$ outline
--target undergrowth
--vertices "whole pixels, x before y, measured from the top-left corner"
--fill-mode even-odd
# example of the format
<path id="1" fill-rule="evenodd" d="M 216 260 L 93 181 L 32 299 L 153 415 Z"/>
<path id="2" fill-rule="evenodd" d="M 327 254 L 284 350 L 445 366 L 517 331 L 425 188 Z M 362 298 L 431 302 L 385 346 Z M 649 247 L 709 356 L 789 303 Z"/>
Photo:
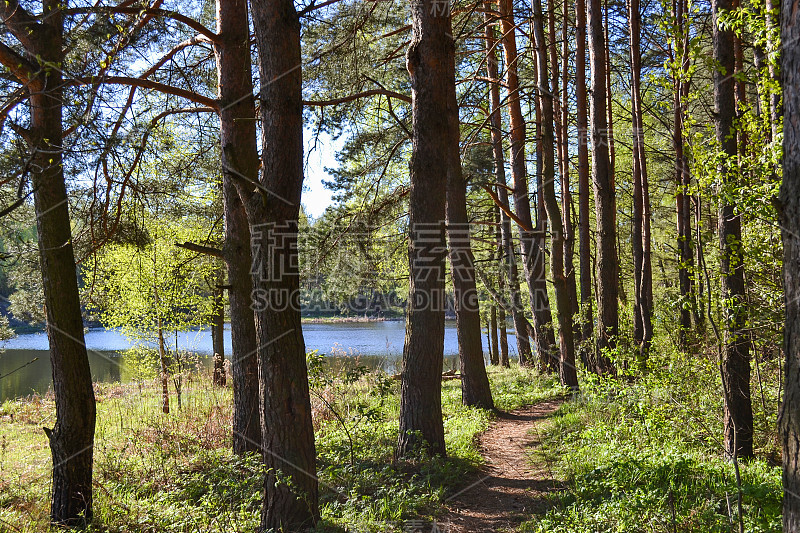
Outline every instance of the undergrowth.
<path id="1" fill-rule="evenodd" d="M 759 366 L 753 377 L 756 460 L 740 463 L 741 485 L 737 485 L 733 464 L 723 454 L 722 391 L 716 354 L 681 354 L 668 344 L 654 346 L 647 373 L 624 373 L 617 379 L 598 380 L 583 375 L 580 395 L 568 402 L 539 430 L 545 440 L 537 459 L 548 462 L 565 484 L 564 490 L 551 496 L 552 508 L 543 516 L 534 517 L 521 529 L 535 533 L 628 532 L 739 532 L 740 518 L 746 532 L 781 532 L 781 474 L 775 418 L 778 406 L 778 360 L 755 361 Z M 738 514 L 738 498 L 741 491 L 742 515 Z"/>
<path id="2" fill-rule="evenodd" d="M 212 387 L 209 376 L 197 376 L 184 387 L 181 410 L 174 403 L 171 415 L 161 414 L 159 390 L 157 383 L 97 385 L 98 419 L 95 443 L 94 518 L 89 531 L 116 532 L 226 532 L 253 531 L 258 527 L 264 475 L 258 456 L 235 457 L 230 451 L 231 389 Z M 402 531 L 406 520 L 431 519 L 441 512 L 445 498 L 461 489 L 482 461 L 474 438 L 487 427 L 492 413 L 462 406 L 458 380 L 443 382 L 443 409 L 448 458 L 421 457 L 414 461 L 395 462 L 393 455 L 398 433 L 399 382 L 383 373 L 370 371 L 355 364 L 332 371 L 316 354 L 309 355 L 309 366 L 320 485 L 320 531 Z M 50 485 L 50 454 L 42 427 L 52 425 L 55 416 L 52 396 L 7 402 L 0 406 L 0 531 L 39 532 L 47 529 Z M 556 379 L 514 366 L 510 369 L 490 368 L 490 377 L 498 408 L 509 409 L 560 394 Z"/>

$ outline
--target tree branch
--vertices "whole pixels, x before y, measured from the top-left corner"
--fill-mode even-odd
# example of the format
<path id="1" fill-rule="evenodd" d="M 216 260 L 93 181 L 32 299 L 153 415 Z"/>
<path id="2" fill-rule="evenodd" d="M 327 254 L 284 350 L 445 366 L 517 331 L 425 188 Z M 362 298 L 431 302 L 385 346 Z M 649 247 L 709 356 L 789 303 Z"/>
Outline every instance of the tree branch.
<path id="1" fill-rule="evenodd" d="M 41 26 L 32 15 L 25 10 L 16 0 L 5 0 L 0 3 L 0 18 L 4 24 L 9 30 L 20 42 L 23 46 L 29 50 L 33 48 L 33 42 L 32 35 L 40 30 Z"/>
<path id="2" fill-rule="evenodd" d="M 33 64 L 4 43 L 0 42 L 0 63 L 7 67 L 16 78 L 23 84 L 30 84 L 35 74 L 39 69 Z"/>
<path id="3" fill-rule="evenodd" d="M 165 9 L 156 8 L 118 7 L 91 7 L 67 9 L 63 10 L 63 15 L 72 15 L 89 13 L 108 14 L 116 13 L 123 14 L 141 14 L 173 19 L 184 24 L 188 27 L 207 37 L 213 42 L 217 42 L 219 38 L 217 34 L 199 22 L 191 18 L 174 11 Z"/>
<path id="4" fill-rule="evenodd" d="M 503 203 L 493 191 L 492 191 L 490 186 L 482 184 L 481 186 L 487 193 L 492 199 L 497 206 L 506 214 L 524 231 L 529 232 L 533 232 L 533 229 L 528 227 L 522 220 L 513 213 L 507 204 Z"/>
<path id="5" fill-rule="evenodd" d="M 187 242 L 181 243 L 176 242 L 175 246 L 191 251 L 219 258 L 224 259 L 222 250 L 217 248 L 212 247 L 191 242 Z"/>
<path id="6" fill-rule="evenodd" d="M 192 91 L 172 86 L 146 79 L 129 77 L 111 76 L 112 77 L 99 78 L 91 77 L 73 78 L 69 83 L 77 85 L 90 84 L 114 84 L 140 87 L 155 90 L 167 94 L 171 94 L 194 102 L 219 111 L 219 104 L 216 99 L 206 97 Z"/>
<path id="7" fill-rule="evenodd" d="M 381 95 L 401 100 L 408 103 L 411 103 L 411 98 L 403 94 L 384 89 L 373 89 L 353 94 L 342 98 L 319 101 L 303 101 L 304 105 L 321 107 L 326 106 L 332 106 L 353 101 L 357 99 L 377 95 Z"/>

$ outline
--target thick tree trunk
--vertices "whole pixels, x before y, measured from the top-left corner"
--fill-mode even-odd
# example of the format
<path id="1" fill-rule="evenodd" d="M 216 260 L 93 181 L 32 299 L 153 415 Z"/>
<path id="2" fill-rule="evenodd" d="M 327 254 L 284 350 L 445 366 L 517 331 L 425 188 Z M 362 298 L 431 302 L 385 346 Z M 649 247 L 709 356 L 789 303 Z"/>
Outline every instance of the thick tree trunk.
<path id="1" fill-rule="evenodd" d="M 589 150 L 590 134 L 588 120 L 586 85 L 586 7 L 585 0 L 576 0 L 576 43 L 575 66 L 576 106 L 576 118 L 578 133 L 577 153 L 578 157 L 578 194 L 579 256 L 580 278 L 580 322 L 582 330 L 580 356 L 584 365 L 591 371 L 598 371 L 598 366 L 595 359 L 591 342 L 594 322 L 593 313 L 592 270 L 590 224 L 590 179 Z"/>
<path id="2" fill-rule="evenodd" d="M 250 231 L 244 206 L 235 184 L 258 180 L 259 161 L 255 122 L 249 39 L 247 0 L 218 0 L 218 41 L 215 47 L 217 59 L 219 85 L 225 238 L 223 253 L 227 268 L 232 342 L 231 367 L 234 400 L 232 438 L 234 453 L 261 452 L 262 439 L 259 407 L 258 356 L 255 321 L 252 305 L 251 250 Z"/>
<path id="3" fill-rule="evenodd" d="M 517 53 L 513 9 L 511 0 L 499 0 L 500 14 L 502 21 L 503 46 L 506 60 L 509 117 L 510 121 L 510 164 L 512 175 L 515 210 L 519 220 L 520 248 L 523 259 L 524 273 L 529 289 L 535 334 L 537 354 L 541 365 L 550 367 L 557 357 L 554 351 L 554 335 L 545 275 L 544 252 L 541 246 L 541 234 L 545 228 L 534 228 L 532 220 L 529 196 L 525 154 L 526 128 L 521 109 L 517 65 Z M 532 363 L 520 358 L 521 365 Z"/>
<path id="4" fill-rule="evenodd" d="M 45 429 L 51 450 L 53 464 L 50 518 L 53 524 L 75 526 L 89 522 L 92 517 L 92 490 L 93 444 L 96 419 L 96 407 L 85 343 L 72 241 L 68 201 L 63 170 L 62 117 L 62 76 L 59 69 L 43 68 L 30 84 L 30 116 L 29 147 L 32 152 L 31 174 L 33 187 L 40 259 L 56 411 L 56 420 L 53 429 Z M 28 52 L 42 65 L 60 65 L 63 61 L 63 19 L 57 2 L 46 0 L 43 4 L 44 15 L 33 37 L 35 49 Z"/>
<path id="5" fill-rule="evenodd" d="M 299 17 L 291 0 L 251 0 L 259 61 L 263 172 L 255 194 L 247 195 L 253 189 L 252 178 L 246 175 L 239 190 L 240 197 L 247 198 L 246 208 L 254 246 L 252 253 L 254 260 L 253 277 L 261 395 L 261 424 L 265 466 L 269 469 L 266 477 L 261 522 L 262 529 L 297 531 L 313 526 L 319 517 L 315 449 L 304 341 L 301 328 L 297 236 L 303 177 L 302 65 Z"/>
<path id="6" fill-rule="evenodd" d="M 511 311 L 520 363 L 524 364 L 530 362 L 532 358 L 531 348 L 524 322 L 524 316 L 517 263 L 510 218 L 507 213 L 496 207 L 496 221 L 499 225 L 500 239 L 500 247 L 499 254 L 502 258 L 501 264 L 506 268 L 502 268 L 499 277 L 503 282 L 503 269 L 508 280 L 509 295 L 512 306 Z M 490 16 L 488 12 L 490 4 L 488 2 L 486 15 L 487 71 L 489 79 L 495 81 L 490 86 L 490 125 L 498 198 L 505 206 L 509 206 L 505 169 L 505 160 L 503 146 L 502 121 L 498 73 L 498 67 L 494 26 L 488 23 Z M 508 362 L 507 340 L 504 336 L 506 347 L 505 358 L 500 360 Z M 506 322 L 501 321 L 503 328 Z"/>
<path id="7" fill-rule="evenodd" d="M 455 91 L 454 45 L 448 4 L 437 3 L 431 0 L 411 4 L 413 36 L 407 52 L 406 63 L 410 75 L 412 92 L 413 145 L 410 172 L 409 224 L 411 235 L 409 246 L 409 262 L 411 275 L 401 387 L 399 439 L 397 449 L 397 456 L 411 456 L 421 447 L 434 454 L 445 454 L 441 399 L 441 374 L 443 363 L 445 285 L 444 280 L 445 241 L 444 236 L 445 198 L 448 174 L 451 170 L 452 143 L 457 134 L 453 129 L 458 113 Z"/>
<path id="8" fill-rule="evenodd" d="M 782 49 L 781 86 L 783 90 L 784 113 L 783 142 L 783 180 L 780 197 L 782 208 L 781 224 L 784 249 L 784 300 L 786 308 L 784 336 L 785 370 L 784 394 L 779 421 L 783 447 L 783 531 L 788 532 L 800 531 L 800 205 L 800 43 L 800 12 L 792 0 L 783 0 L 782 41 L 789 44 Z"/>
<path id="9" fill-rule="evenodd" d="M 726 452 L 735 460 L 740 457 L 753 457 L 752 433 L 753 429 L 753 419 L 750 392 L 750 374 L 749 339 L 745 331 L 747 315 L 744 287 L 743 256 L 741 245 L 741 217 L 736 212 L 736 206 L 727 199 L 727 193 L 723 191 L 720 198 L 719 221 L 719 231 L 722 284 L 721 296 L 724 308 L 724 342 L 721 365 L 725 401 L 724 418 Z M 719 14 L 732 8 L 731 0 L 714 0 L 713 5 L 714 16 L 713 33 L 713 48 L 715 61 L 719 67 L 714 73 L 714 90 L 716 134 L 718 145 L 731 161 L 737 156 L 737 138 L 734 126 L 735 108 L 734 52 L 733 31 L 719 28 Z M 723 188 L 734 186 L 735 174 L 724 162 L 720 168 Z"/>
<path id="10" fill-rule="evenodd" d="M 474 266 L 474 258 L 470 243 L 470 227 L 466 204 L 466 184 L 463 176 L 460 158 L 460 143 L 459 120 L 455 91 L 455 62 L 453 49 L 452 56 L 443 59 L 446 64 L 453 64 L 453 73 L 448 78 L 452 78 L 452 95 L 446 95 L 456 106 L 454 112 L 449 113 L 448 144 L 448 162 L 446 204 L 447 236 L 453 286 L 461 373 L 462 401 L 464 405 L 492 409 L 493 403 L 482 350 L 480 312 Z M 443 51 L 450 53 L 449 48 Z"/>
<path id="11" fill-rule="evenodd" d="M 533 0 L 533 31 L 536 48 L 538 96 L 538 103 L 541 110 L 542 122 L 540 142 L 542 149 L 543 199 L 551 231 L 550 268 L 555 291 L 559 329 L 560 353 L 558 368 L 561 384 L 573 390 L 578 389 L 572 324 L 572 308 L 569 296 L 566 276 L 564 270 L 564 229 L 558 200 L 555 191 L 554 117 L 553 94 L 557 91 L 551 91 L 547 79 L 548 70 L 547 47 L 544 36 L 541 0 Z"/>
<path id="12" fill-rule="evenodd" d="M 596 364 L 598 373 L 614 372 L 609 357 L 603 352 L 615 349 L 619 325 L 618 308 L 618 266 L 616 244 L 616 198 L 613 175 L 609 155 L 609 135 L 607 117 L 608 105 L 606 87 L 606 66 L 605 56 L 606 50 L 603 23 L 602 0 L 589 0 L 588 9 L 592 99 L 591 100 L 591 140 L 593 148 L 592 167 L 592 178 L 594 190 L 597 231 L 598 295 L 598 330 Z"/>
<path id="13" fill-rule="evenodd" d="M 223 290 L 220 288 L 215 288 L 213 292 L 213 309 L 211 329 L 212 339 L 212 347 L 214 355 L 214 360 L 213 383 L 217 386 L 225 386 L 226 382 L 226 377 L 224 365 L 225 358 L 224 343 L 224 311 Z M 218 282 L 222 282 L 222 276 L 219 276 Z"/>
<path id="14" fill-rule="evenodd" d="M 498 337 L 497 306 L 491 303 L 490 308 L 490 312 L 488 328 L 489 330 L 489 337 L 490 361 L 492 365 L 499 365 L 500 359 L 499 352 Z"/>
<path id="15" fill-rule="evenodd" d="M 634 340 L 638 349 L 638 362 L 641 369 L 646 369 L 653 332 L 652 327 L 652 271 L 650 259 L 650 218 L 649 189 L 644 141 L 644 130 L 640 83 L 641 71 L 640 28 L 641 18 L 639 0 L 628 0 L 628 10 L 630 43 L 633 143 L 633 224 L 632 247 L 634 263 Z"/>

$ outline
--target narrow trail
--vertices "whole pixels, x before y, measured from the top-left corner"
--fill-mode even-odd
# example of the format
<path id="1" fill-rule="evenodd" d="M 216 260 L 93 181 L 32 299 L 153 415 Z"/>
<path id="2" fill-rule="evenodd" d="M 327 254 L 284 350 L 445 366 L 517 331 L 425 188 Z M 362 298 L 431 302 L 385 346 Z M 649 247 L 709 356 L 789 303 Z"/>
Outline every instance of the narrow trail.
<path id="1" fill-rule="evenodd" d="M 533 514 L 548 509 L 547 494 L 557 489 L 560 483 L 553 478 L 548 465 L 531 462 L 529 458 L 530 450 L 539 445 L 538 432 L 532 431 L 540 421 L 552 415 L 564 400 L 557 399 L 545 401 L 510 412 L 500 414 L 479 438 L 480 449 L 485 461 L 477 477 L 468 481 L 462 491 L 451 498 L 448 504 L 449 511 L 443 520 L 449 524 L 448 533 L 501 532 L 512 530 Z"/>

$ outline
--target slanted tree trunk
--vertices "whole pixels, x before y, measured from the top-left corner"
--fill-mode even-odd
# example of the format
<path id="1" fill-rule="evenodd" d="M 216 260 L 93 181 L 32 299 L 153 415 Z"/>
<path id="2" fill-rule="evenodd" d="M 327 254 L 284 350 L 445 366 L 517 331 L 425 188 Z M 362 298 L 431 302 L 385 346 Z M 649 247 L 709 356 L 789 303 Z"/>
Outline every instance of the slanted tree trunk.
<path id="1" fill-rule="evenodd" d="M 500 237 L 500 247 L 499 254 L 502 258 L 501 264 L 506 267 L 500 271 L 499 277 L 502 281 L 504 269 L 508 280 L 509 296 L 512 308 L 511 312 L 520 364 L 529 364 L 532 358 L 531 348 L 525 322 L 519 283 L 518 267 L 513 242 L 511 220 L 506 212 L 496 207 L 496 221 L 499 225 Z M 502 114 L 500 99 L 496 45 L 494 26 L 488 23 L 490 19 L 490 5 L 487 1 L 486 25 L 487 61 L 487 70 L 488 78 L 493 81 L 489 86 L 490 103 L 490 125 L 498 198 L 505 206 L 509 206 L 505 169 L 505 161 L 503 145 Z M 506 343 L 505 361 L 508 361 L 507 338 L 502 336 Z M 503 319 L 501 326 L 506 325 Z"/>
<path id="2" fill-rule="evenodd" d="M 592 178 L 594 190 L 597 232 L 598 294 L 598 329 L 596 363 L 598 373 L 604 374 L 614 371 L 609 357 L 603 352 L 615 349 L 619 326 L 618 307 L 618 265 L 616 245 L 616 196 L 614 186 L 613 172 L 609 157 L 609 132 L 607 118 L 608 104 L 606 86 L 605 38 L 603 28 L 602 0 L 589 0 L 588 8 L 590 64 L 591 68 L 591 140 L 593 148 L 592 167 Z"/>
<path id="3" fill-rule="evenodd" d="M 500 14 L 502 22 L 503 45 L 506 62 L 506 81 L 508 92 L 508 104 L 510 123 L 510 165 L 512 174 L 514 202 L 517 217 L 519 221 L 520 248 L 523 259 L 524 273 L 529 288 L 537 353 L 540 365 L 550 367 L 557 356 L 554 352 L 554 334 L 551 322 L 551 315 L 545 277 L 544 253 L 540 244 L 541 238 L 534 229 L 541 233 L 544 228 L 534 228 L 530 205 L 525 155 L 526 127 L 521 108 L 520 100 L 514 16 L 511 0 L 499 0 Z M 521 358 L 520 363 L 525 364 L 531 363 Z"/>
<path id="4" fill-rule="evenodd" d="M 788 532 L 800 531 L 800 43 L 800 10 L 794 9 L 795 5 L 792 0 L 783 0 L 782 41 L 789 44 L 782 49 L 781 86 L 783 90 L 784 113 L 783 140 L 783 180 L 780 196 L 782 212 L 780 217 L 784 250 L 784 300 L 786 308 L 784 336 L 785 370 L 784 394 L 779 421 L 783 447 L 783 531 Z"/>
<path id="5" fill-rule="evenodd" d="M 231 366 L 234 400 L 232 438 L 234 453 L 262 452 L 261 425 L 259 407 L 258 354 L 254 313 L 252 308 L 251 247 L 251 236 L 245 209 L 237 189 L 237 183 L 254 182 L 258 180 L 259 159 L 256 132 L 249 38 L 247 0 L 218 0 L 217 7 L 218 40 L 215 46 L 219 82 L 221 155 L 223 170 L 223 191 L 225 234 L 223 253 L 227 269 L 232 343 Z"/>
<path id="6" fill-rule="evenodd" d="M 581 341 L 580 357 L 586 368 L 592 371 L 598 371 L 599 367 L 593 354 L 593 348 L 590 342 L 593 336 L 593 306 L 590 219 L 590 185 L 589 144 L 590 140 L 588 118 L 586 86 L 586 18 L 587 14 L 585 0 L 576 0 L 576 49 L 575 60 L 576 118 L 578 134 L 577 150 L 578 162 L 578 196 L 579 256 L 580 278 L 580 305 Z"/>
<path id="7" fill-rule="evenodd" d="M 223 291 L 221 288 L 215 287 L 213 291 L 213 309 L 211 329 L 214 366 L 213 381 L 214 385 L 219 386 L 225 386 L 226 382 L 226 378 L 224 364 L 225 359 L 224 340 L 224 310 Z M 218 282 L 222 281 L 222 276 L 219 276 Z"/>
<path id="8" fill-rule="evenodd" d="M 25 50 L 26 58 L 9 49 L 2 49 L 0 62 L 25 88 L 29 101 L 30 123 L 26 138 L 31 157 L 30 172 L 33 188 L 39 251 L 56 412 L 55 427 L 45 429 L 53 461 L 50 521 L 54 525 L 79 526 L 92 520 L 93 443 L 96 420 L 96 408 L 88 359 L 85 345 L 75 260 L 73 251 L 68 199 L 63 168 L 63 78 L 60 70 L 50 66 L 63 64 L 63 18 L 60 4 L 52 0 L 43 0 L 41 17 L 35 18 L 15 1 L 0 4 L 0 17 L 5 29 L 17 39 Z"/>
<path id="9" fill-rule="evenodd" d="M 641 369 L 646 368 L 653 333 L 652 326 L 652 271 L 650 259 L 650 218 L 649 189 L 644 141 L 644 130 L 640 83 L 641 73 L 640 31 L 641 19 L 639 0 L 628 0 L 628 10 L 630 43 L 633 143 L 632 155 L 633 163 L 633 224 L 632 247 L 634 263 L 634 340 L 638 349 L 638 362 Z"/>
<path id="10" fill-rule="evenodd" d="M 548 73 L 547 44 L 544 37 L 541 0 L 532 0 L 533 8 L 533 31 L 536 50 L 538 97 L 542 120 L 540 143 L 542 150 L 542 157 L 543 198 L 551 231 L 550 269 L 555 291 L 560 344 L 559 373 L 561 384 L 573 390 L 578 389 L 572 323 L 572 311 L 564 268 L 564 229 L 558 200 L 555 192 L 554 115 L 553 96 L 557 91 L 551 89 L 548 83 Z"/>
<path id="11" fill-rule="evenodd" d="M 493 403 L 482 350 L 480 312 L 474 266 L 474 258 L 470 243 L 470 227 L 466 204 L 466 183 L 463 176 L 460 158 L 460 143 L 459 120 L 455 92 L 455 62 L 453 49 L 451 58 L 442 58 L 453 65 L 452 82 L 452 95 L 447 95 L 448 101 L 452 99 L 456 106 L 456 110 L 448 115 L 448 162 L 446 204 L 447 236 L 453 286 L 461 373 L 462 401 L 464 405 L 492 409 Z M 449 52 L 446 48 L 443 52 Z"/>
<path id="12" fill-rule="evenodd" d="M 741 217 L 723 189 L 720 199 L 719 218 L 719 234 L 722 281 L 721 298 L 723 303 L 724 327 L 724 342 L 721 365 L 724 399 L 725 450 L 734 459 L 752 457 L 753 453 L 752 433 L 753 429 L 753 419 L 750 392 L 750 372 L 749 339 L 745 330 L 747 314 L 744 288 L 743 255 L 741 244 Z M 732 0 L 714 0 L 713 49 L 714 59 L 718 66 L 714 73 L 715 120 L 717 143 L 730 162 L 737 157 L 737 138 L 734 126 L 735 108 L 734 50 L 733 31 L 719 28 L 719 15 L 732 8 Z M 719 169 L 722 179 L 722 188 L 735 187 L 735 172 L 722 162 Z"/>
<path id="13" fill-rule="evenodd" d="M 293 531 L 312 527 L 319 517 L 314 434 L 312 422 L 305 349 L 300 314 L 297 236 L 303 177 L 302 65 L 299 17 L 291 0 L 251 0 L 261 83 L 259 92 L 262 130 L 262 152 L 263 171 L 257 183 L 250 175 L 241 176 L 237 183 L 240 196 L 244 200 L 254 246 L 252 252 L 256 268 L 252 268 L 261 396 L 261 430 L 263 437 L 264 461 L 267 469 L 260 528 Z"/>
<path id="14" fill-rule="evenodd" d="M 399 434 L 397 456 L 411 456 L 420 448 L 426 448 L 430 453 L 444 455 L 445 448 L 441 401 L 441 374 L 443 363 L 445 285 L 444 274 L 445 236 L 444 232 L 445 200 L 448 174 L 451 170 L 452 141 L 458 133 L 451 130 L 457 122 L 458 109 L 455 94 L 454 44 L 448 4 L 424 0 L 411 4 L 413 37 L 406 55 L 406 63 L 410 76 L 412 92 L 413 147 L 410 170 L 409 225 L 410 230 L 409 261 L 411 275 L 402 368 Z"/>

